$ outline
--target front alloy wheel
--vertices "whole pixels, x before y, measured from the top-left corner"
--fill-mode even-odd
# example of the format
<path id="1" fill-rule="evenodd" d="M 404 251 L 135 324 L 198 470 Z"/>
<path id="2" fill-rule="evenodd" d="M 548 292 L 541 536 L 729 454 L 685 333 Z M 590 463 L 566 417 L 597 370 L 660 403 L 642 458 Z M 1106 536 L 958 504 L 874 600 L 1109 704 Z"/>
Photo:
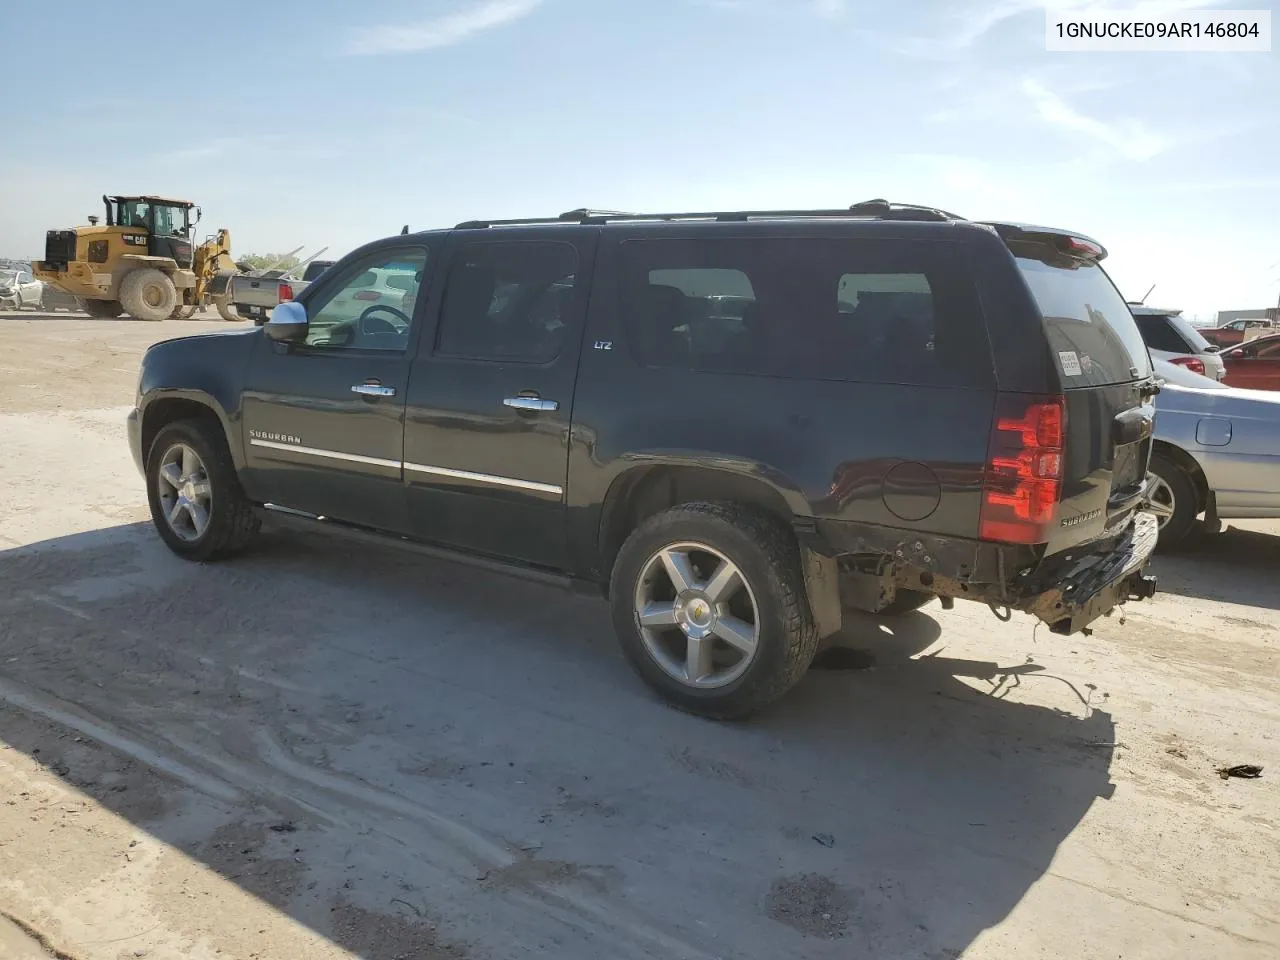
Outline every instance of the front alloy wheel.
<path id="1" fill-rule="evenodd" d="M 183 541 L 190 543 L 200 540 L 208 528 L 212 509 L 212 488 L 205 465 L 196 452 L 186 443 L 175 443 L 164 453 L 156 476 L 157 494 L 163 516 L 170 530 Z"/>
<path id="2" fill-rule="evenodd" d="M 669 677 L 684 685 L 703 689 L 719 687 L 735 682 L 747 669 L 758 653 L 760 611 L 750 587 L 739 568 L 722 553 L 703 543 L 689 542 L 669 545 L 654 553 L 645 564 L 636 587 L 634 601 L 641 637 L 650 656 Z"/>

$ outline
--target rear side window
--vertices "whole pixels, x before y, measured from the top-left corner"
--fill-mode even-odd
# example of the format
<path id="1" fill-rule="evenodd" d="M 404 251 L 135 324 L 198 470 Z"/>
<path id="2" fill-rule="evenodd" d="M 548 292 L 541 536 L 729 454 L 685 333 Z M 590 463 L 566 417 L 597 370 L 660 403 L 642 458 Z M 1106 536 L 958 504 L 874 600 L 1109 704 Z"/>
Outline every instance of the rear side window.
<path id="1" fill-rule="evenodd" d="M 536 363 L 550 362 L 559 354 L 571 317 L 576 294 L 576 249 L 571 245 L 557 242 L 527 241 L 466 244 L 455 255 L 445 290 L 435 351 L 435 355 L 464 359 Z"/>
<path id="2" fill-rule="evenodd" d="M 1018 266 L 1041 311 L 1050 346 L 1066 387 L 1086 387 L 1128 382 L 1150 376 L 1151 368 L 1147 348 L 1129 307 L 1100 266 L 1091 262 L 1045 253 L 1042 258 L 1036 256 L 1039 246 L 1012 243 Z"/>
<path id="3" fill-rule="evenodd" d="M 992 365 L 981 312 L 958 250 L 948 243 L 911 241 L 860 241 L 768 238 L 764 239 L 634 240 L 622 244 L 622 309 L 629 347 L 640 362 L 650 366 L 744 375 L 929 385 L 987 387 L 993 382 Z"/>
<path id="4" fill-rule="evenodd" d="M 1179 353 L 1196 352 L 1194 348 L 1185 340 L 1171 322 L 1171 318 L 1163 315 L 1134 315 L 1145 344 L 1152 350 Z"/>

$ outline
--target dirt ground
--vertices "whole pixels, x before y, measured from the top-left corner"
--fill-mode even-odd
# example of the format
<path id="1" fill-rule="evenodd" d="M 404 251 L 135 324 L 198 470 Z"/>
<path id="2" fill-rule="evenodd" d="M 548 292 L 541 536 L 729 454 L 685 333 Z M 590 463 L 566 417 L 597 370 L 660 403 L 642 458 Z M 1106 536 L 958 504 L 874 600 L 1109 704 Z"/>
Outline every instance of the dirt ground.
<path id="1" fill-rule="evenodd" d="M 255 553 L 225 565 L 189 565 L 171 557 L 153 534 L 123 432 L 143 348 L 157 339 L 227 327 L 212 322 L 150 323 L 0 315 L 0 875 L 0 952 L 4 957 L 437 960 L 689 958 L 918 960 L 1276 958 L 1280 943 L 1280 524 L 1238 524 L 1199 553 L 1159 560 L 1163 593 L 1083 637 L 1056 638 L 1020 616 L 1005 625 L 974 604 L 846 625 L 836 656 L 768 714 L 743 726 L 707 723 L 662 707 L 629 672 L 615 648 L 604 604 L 498 576 L 310 535 L 271 533 Z M 1217 766 L 1263 764 L 1261 780 L 1219 779 Z"/>

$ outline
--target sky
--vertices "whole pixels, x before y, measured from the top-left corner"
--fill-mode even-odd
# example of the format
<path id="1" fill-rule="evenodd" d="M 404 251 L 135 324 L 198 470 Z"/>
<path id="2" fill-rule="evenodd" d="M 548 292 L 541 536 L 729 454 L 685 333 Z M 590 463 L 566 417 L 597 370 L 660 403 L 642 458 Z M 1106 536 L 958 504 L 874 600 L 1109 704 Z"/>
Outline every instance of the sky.
<path id="1" fill-rule="evenodd" d="M 841 206 L 876 197 L 938 206 L 975 219 L 1006 219 L 1065 227 L 1095 237 L 1111 251 L 1106 265 L 1126 298 L 1138 299 L 1154 284 L 1149 302 L 1209 320 L 1217 310 L 1273 306 L 1280 297 L 1280 53 L 1047 53 L 1043 0 L 284 0 L 195 4 L 133 0 L 129 6 L 64 0 L 45 12 L 7 18 L 2 73 L 11 103 L 7 132 L 0 126 L 0 256 L 38 256 L 46 229 L 83 224 L 105 193 L 145 192 L 189 198 L 203 206 L 201 234 L 227 226 L 237 255 L 329 246 L 329 257 L 400 229 L 439 227 L 474 218 L 551 215 L 577 207 L 648 211 Z M 1278 26 L 1277 0 L 1147 0 L 1101 5 L 1117 9 L 1270 9 Z M 1084 7 L 1084 0 L 1049 0 L 1057 7 Z"/>

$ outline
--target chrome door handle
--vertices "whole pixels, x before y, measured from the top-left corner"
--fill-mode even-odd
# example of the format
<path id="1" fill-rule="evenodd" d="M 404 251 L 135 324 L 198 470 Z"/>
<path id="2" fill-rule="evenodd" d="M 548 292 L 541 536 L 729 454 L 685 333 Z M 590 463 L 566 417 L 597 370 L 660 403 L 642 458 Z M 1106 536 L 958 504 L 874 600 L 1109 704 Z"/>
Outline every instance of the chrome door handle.
<path id="1" fill-rule="evenodd" d="M 351 386 L 351 392 L 365 396 L 380 397 L 390 397 L 396 394 L 395 388 L 376 384 L 363 383 Z"/>
<path id="2" fill-rule="evenodd" d="M 508 397 L 503 400 L 504 405 L 515 409 L 535 411 L 554 411 L 558 409 L 558 401 L 548 400 L 532 397 Z"/>

